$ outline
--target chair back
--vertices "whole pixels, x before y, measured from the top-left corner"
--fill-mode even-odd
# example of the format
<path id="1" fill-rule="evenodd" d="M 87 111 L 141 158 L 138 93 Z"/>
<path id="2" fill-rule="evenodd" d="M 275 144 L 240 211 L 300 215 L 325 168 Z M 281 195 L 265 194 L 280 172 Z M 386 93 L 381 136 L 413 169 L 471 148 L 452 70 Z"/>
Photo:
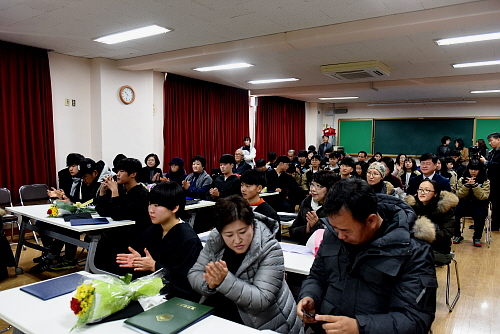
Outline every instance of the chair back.
<path id="1" fill-rule="evenodd" d="M 48 186 L 44 184 L 33 184 L 31 185 L 24 185 L 19 188 L 19 193 L 22 206 L 28 205 L 41 204 L 46 204 L 50 203 L 50 199 L 48 193 L 47 195 Z"/>
<path id="2" fill-rule="evenodd" d="M 8 188 L 0 188 L 0 207 L 12 206 L 11 194 Z"/>

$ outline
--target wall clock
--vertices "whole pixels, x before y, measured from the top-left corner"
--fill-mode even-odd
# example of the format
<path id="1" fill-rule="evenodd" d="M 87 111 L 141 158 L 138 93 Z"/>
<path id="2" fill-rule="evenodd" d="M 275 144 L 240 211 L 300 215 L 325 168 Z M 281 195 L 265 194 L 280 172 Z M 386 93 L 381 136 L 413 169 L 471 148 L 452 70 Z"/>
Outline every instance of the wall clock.
<path id="1" fill-rule="evenodd" d="M 131 104 L 135 99 L 135 92 L 131 86 L 125 85 L 120 88 L 119 95 L 121 101 L 125 104 Z"/>

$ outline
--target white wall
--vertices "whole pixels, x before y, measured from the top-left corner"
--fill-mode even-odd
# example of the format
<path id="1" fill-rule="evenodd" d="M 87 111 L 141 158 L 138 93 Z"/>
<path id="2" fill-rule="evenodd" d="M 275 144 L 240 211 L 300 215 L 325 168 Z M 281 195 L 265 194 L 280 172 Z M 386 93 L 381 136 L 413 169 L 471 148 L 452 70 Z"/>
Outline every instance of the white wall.
<path id="1" fill-rule="evenodd" d="M 128 156 L 137 158 L 142 162 L 147 154 L 154 152 L 158 154 L 161 161 L 163 154 L 163 87 L 164 75 L 158 72 L 148 71 L 127 71 L 116 68 L 115 61 L 103 59 L 85 59 L 50 53 L 49 56 L 51 72 L 54 110 L 54 124 L 56 155 L 56 166 L 58 170 L 64 168 L 66 155 L 71 152 L 78 152 L 97 161 L 101 159 L 110 164 L 117 153 L 122 153 Z M 120 87 L 124 85 L 132 86 L 136 94 L 136 99 L 132 104 L 126 105 L 121 102 L 118 95 Z M 76 99 L 76 107 L 68 107 L 64 106 L 65 98 Z M 156 115 L 152 106 L 156 107 Z"/>

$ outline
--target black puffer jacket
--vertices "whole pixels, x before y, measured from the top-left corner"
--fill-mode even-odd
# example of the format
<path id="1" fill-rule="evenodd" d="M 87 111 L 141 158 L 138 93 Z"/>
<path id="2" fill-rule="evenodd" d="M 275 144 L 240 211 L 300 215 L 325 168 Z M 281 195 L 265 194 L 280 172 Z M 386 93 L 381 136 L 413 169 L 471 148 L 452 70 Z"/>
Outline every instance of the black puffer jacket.
<path id="1" fill-rule="evenodd" d="M 316 313 L 351 317 L 357 320 L 359 333 L 412 333 L 428 333 L 435 315 L 437 283 L 433 258 L 429 242 L 433 240 L 435 233 L 433 226 L 427 222 L 413 225 L 417 217 L 411 207 L 396 197 L 377 193 L 379 199 L 378 210 L 385 222 L 386 227 L 382 236 L 365 245 L 354 258 L 351 265 L 346 245 L 330 227 L 325 231 L 324 238 L 314 262 L 309 275 L 304 282 L 299 296 L 299 300 L 307 296 L 314 300 Z"/>
<path id="2" fill-rule="evenodd" d="M 297 216 L 289 230 L 290 235 L 291 239 L 298 242 L 302 245 L 306 245 L 309 238 L 316 230 L 325 228 L 325 226 L 321 220 L 321 218 L 326 218 L 326 215 L 322 207 L 316 211 L 319 221 L 311 228 L 309 233 L 306 232 L 307 223 L 306 214 L 311 211 L 313 211 L 311 203 L 312 201 L 312 196 L 307 196 L 302 202 L 299 209 Z"/>

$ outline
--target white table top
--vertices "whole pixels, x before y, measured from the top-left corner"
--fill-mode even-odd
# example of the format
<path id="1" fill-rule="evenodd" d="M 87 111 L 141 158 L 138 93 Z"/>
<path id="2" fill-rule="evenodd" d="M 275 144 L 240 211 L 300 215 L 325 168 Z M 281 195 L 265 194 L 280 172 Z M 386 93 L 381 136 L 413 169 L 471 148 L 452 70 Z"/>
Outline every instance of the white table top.
<path id="1" fill-rule="evenodd" d="M 200 200 L 198 203 L 190 205 L 186 205 L 185 208 L 185 210 L 190 210 L 213 206 L 217 203 L 216 202 L 204 200 Z"/>
<path id="2" fill-rule="evenodd" d="M 3 291 L 0 291 L 0 317 L 14 327 L 27 334 L 68 334 L 76 322 L 78 317 L 70 310 L 70 301 L 73 296 L 73 293 L 66 294 L 46 301 L 40 299 L 22 291 L 18 287 Z M 180 333 L 185 334 L 232 334 L 236 333 L 241 334 L 251 334 L 260 333 L 260 331 L 252 328 L 229 321 L 215 316 L 210 316 L 205 319 L 197 323 Z M 118 333 L 129 334 L 138 333 L 134 330 L 123 326 L 124 319 L 91 326 L 86 326 L 80 329 L 74 331 L 71 333 L 102 334 Z M 78 272 L 84 275 L 85 272 Z"/>
<path id="3" fill-rule="evenodd" d="M 5 209 L 13 214 L 17 214 L 52 224 L 53 225 L 63 227 L 72 230 L 81 232 L 92 231 L 135 224 L 135 222 L 130 220 L 115 221 L 109 217 L 105 217 L 109 220 L 109 224 L 88 225 L 76 226 L 71 226 L 71 222 L 65 222 L 62 217 L 47 217 L 47 211 L 51 204 L 44 204 L 42 205 L 19 206 L 13 207 L 6 207 Z M 100 217 L 97 215 L 93 215 L 93 217 Z"/>
<path id="4" fill-rule="evenodd" d="M 261 197 L 263 197 L 277 195 L 280 193 L 278 192 L 272 191 L 274 192 L 262 192 L 258 195 Z"/>
<path id="5" fill-rule="evenodd" d="M 302 254 L 290 252 L 284 250 L 283 253 L 284 260 L 285 270 L 289 272 L 292 272 L 304 275 L 308 275 L 314 261 L 314 256 L 306 246 L 294 245 L 294 247 L 303 248 L 305 252 L 309 252 L 306 254 Z M 282 241 L 280 244 L 284 244 Z"/>

